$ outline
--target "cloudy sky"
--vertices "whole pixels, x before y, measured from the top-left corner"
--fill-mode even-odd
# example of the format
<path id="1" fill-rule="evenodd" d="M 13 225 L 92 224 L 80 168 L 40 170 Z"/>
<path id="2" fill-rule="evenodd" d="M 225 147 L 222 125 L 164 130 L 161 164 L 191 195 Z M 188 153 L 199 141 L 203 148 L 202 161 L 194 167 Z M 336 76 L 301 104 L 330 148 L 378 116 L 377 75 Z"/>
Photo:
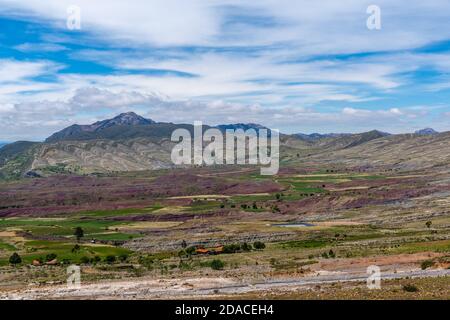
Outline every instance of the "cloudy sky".
<path id="1" fill-rule="evenodd" d="M 446 0 L 375 1 L 353 0 L 290 1 L 276 0 L 240 1 L 228 0 L 207 1 L 147 0 L 109 1 L 69 0 L 0 0 L 0 141 L 39 140 L 73 123 L 89 123 L 131 110 L 157 121 L 192 123 L 195 119 L 210 124 L 245 122 L 256 122 L 288 133 L 301 132 L 359 132 L 377 129 L 394 133 L 409 132 L 425 127 L 432 127 L 441 131 L 450 129 L 450 2 Z M 373 3 L 381 9 L 381 29 L 370 30 L 365 23 L 370 15 L 366 10 Z M 80 9 L 81 29 L 67 28 L 74 25 L 72 4 Z"/>

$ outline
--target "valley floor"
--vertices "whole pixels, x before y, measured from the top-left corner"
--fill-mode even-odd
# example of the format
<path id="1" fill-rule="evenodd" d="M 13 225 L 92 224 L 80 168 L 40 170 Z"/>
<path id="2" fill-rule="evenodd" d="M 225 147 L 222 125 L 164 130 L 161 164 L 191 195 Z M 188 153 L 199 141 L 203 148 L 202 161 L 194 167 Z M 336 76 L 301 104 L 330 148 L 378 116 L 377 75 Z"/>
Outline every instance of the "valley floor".
<path id="1" fill-rule="evenodd" d="M 57 176 L 0 183 L 0 298 L 7 299 L 158 299 L 190 298 L 213 299 L 217 298 L 362 299 L 450 299 L 450 172 L 442 168 L 397 173 L 389 168 L 372 169 L 337 167 L 322 167 L 303 165 L 301 169 L 284 166 L 276 177 L 265 177 L 248 168 L 202 168 L 118 174 L 106 176 Z M 374 265 L 381 269 L 381 290 L 369 290 L 366 285 L 367 268 Z M 67 289 L 67 268 L 74 264 L 81 266 L 81 289 Z M 83 234 L 77 240 L 74 234 L 75 228 L 82 228 Z M 13 264 L 10 259 L 17 252 L 21 261 Z"/>

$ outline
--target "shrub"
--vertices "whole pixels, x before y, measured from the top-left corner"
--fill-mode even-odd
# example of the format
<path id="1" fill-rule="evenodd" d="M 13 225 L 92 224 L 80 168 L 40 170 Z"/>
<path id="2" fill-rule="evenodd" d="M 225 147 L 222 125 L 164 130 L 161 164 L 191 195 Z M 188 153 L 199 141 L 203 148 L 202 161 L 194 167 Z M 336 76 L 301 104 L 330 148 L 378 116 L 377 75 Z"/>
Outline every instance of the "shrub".
<path id="1" fill-rule="evenodd" d="M 14 265 L 19 264 L 23 261 L 22 260 L 19 254 L 15 252 L 10 256 L 9 261 L 9 263 Z"/>
<path id="2" fill-rule="evenodd" d="M 252 246 L 249 244 L 245 242 L 241 245 L 241 249 L 244 251 L 250 251 L 252 250 Z"/>
<path id="3" fill-rule="evenodd" d="M 407 284 L 403 286 L 403 290 L 407 292 L 417 292 L 420 290 L 417 287 L 411 284 Z"/>
<path id="4" fill-rule="evenodd" d="M 110 264 L 114 263 L 116 261 L 116 257 L 113 255 L 109 255 L 105 257 L 105 261 Z"/>
<path id="5" fill-rule="evenodd" d="M 81 247 L 77 244 L 72 248 L 71 252 L 74 253 L 78 253 L 80 251 Z"/>
<path id="6" fill-rule="evenodd" d="M 84 256 L 80 258 L 80 262 L 83 264 L 89 264 L 91 260 L 90 259 L 89 257 L 85 256 Z"/>
<path id="7" fill-rule="evenodd" d="M 335 254 L 333 250 L 331 248 L 328 254 L 329 257 L 331 258 L 335 258 L 336 255 Z"/>
<path id="8" fill-rule="evenodd" d="M 57 258 L 57 255 L 53 253 L 49 253 L 48 255 L 47 253 L 46 260 L 47 261 L 51 261 Z"/>
<path id="9" fill-rule="evenodd" d="M 122 254 L 120 255 L 119 256 L 119 261 L 124 262 L 128 260 L 128 255 L 126 254 Z"/>
<path id="10" fill-rule="evenodd" d="M 213 270 L 222 270 L 224 267 L 224 263 L 223 261 L 219 259 L 214 259 L 216 260 L 211 261 L 210 266 Z"/>
<path id="11" fill-rule="evenodd" d="M 434 265 L 434 261 L 430 260 L 426 260 L 422 262 L 421 265 L 421 269 L 424 270 L 433 266 Z"/>
<path id="12" fill-rule="evenodd" d="M 189 255 L 191 255 L 195 253 L 196 251 L 196 247 L 192 246 L 191 246 L 187 248 L 186 248 L 185 252 Z"/>
<path id="13" fill-rule="evenodd" d="M 253 245 L 254 248 L 258 250 L 260 250 L 265 249 L 266 245 L 263 242 L 259 241 L 255 241 Z"/>

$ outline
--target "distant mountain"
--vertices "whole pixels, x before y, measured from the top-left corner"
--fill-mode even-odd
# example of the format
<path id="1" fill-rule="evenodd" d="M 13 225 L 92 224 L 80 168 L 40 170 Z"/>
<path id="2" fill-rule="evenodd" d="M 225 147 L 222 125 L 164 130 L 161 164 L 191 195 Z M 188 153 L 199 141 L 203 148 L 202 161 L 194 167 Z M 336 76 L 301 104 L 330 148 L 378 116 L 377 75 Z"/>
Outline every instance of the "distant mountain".
<path id="1" fill-rule="evenodd" d="M 236 130 L 239 129 L 243 129 L 244 131 L 249 129 L 253 129 L 257 130 L 262 129 L 268 129 L 268 128 L 258 124 L 250 123 L 238 123 L 236 124 L 226 124 L 215 126 L 218 128 L 223 131 L 227 130 L 228 129 Z"/>
<path id="2" fill-rule="evenodd" d="M 127 112 L 110 119 L 99 121 L 89 125 L 72 125 L 52 135 L 44 143 L 34 143 L 21 141 L 9 144 L 0 148 L 0 179 L 16 179 L 22 177 L 36 177 L 62 173 L 87 174 L 101 172 L 106 173 L 120 171 L 150 170 L 175 167 L 171 160 L 171 152 L 175 143 L 169 140 L 174 129 L 183 128 L 193 133 L 193 125 L 157 122 L 142 117 L 132 112 Z M 429 129 L 410 135 L 394 135 L 376 130 L 355 134 L 344 133 L 279 135 L 283 161 L 302 161 L 306 158 L 318 163 L 327 162 L 347 162 L 351 164 L 389 163 L 400 166 L 415 157 L 415 150 L 423 145 L 422 140 L 425 138 L 427 147 L 423 150 L 428 156 L 428 162 L 409 161 L 408 168 L 429 166 L 438 161 L 445 163 L 450 157 L 450 147 L 441 148 L 442 143 L 450 141 L 450 133 L 435 134 Z M 252 123 L 235 123 L 215 126 L 220 130 L 233 129 L 262 129 L 267 127 Z M 437 152 L 445 154 L 445 159 L 440 156 L 431 156 Z M 424 133 L 431 134 L 432 142 Z M 394 152 L 398 148 L 402 148 L 402 152 Z M 204 125 L 203 131 L 211 127 Z"/>
<path id="3" fill-rule="evenodd" d="M 420 135 L 434 135 L 440 133 L 431 128 L 426 128 L 424 129 L 423 129 L 415 131 L 415 134 Z"/>
<path id="4" fill-rule="evenodd" d="M 351 135 L 352 134 L 340 133 L 330 133 L 326 134 L 314 133 L 310 134 L 298 133 L 297 134 L 293 134 L 293 136 L 308 141 L 314 141 L 325 138 L 336 138 L 338 137 Z"/>
<path id="5" fill-rule="evenodd" d="M 119 115 L 111 119 L 96 122 L 90 125 L 81 125 L 75 124 L 55 133 L 45 140 L 46 143 L 54 143 L 60 141 L 79 141 L 103 139 L 112 140 L 139 138 L 145 137 L 148 138 L 170 138 L 172 132 L 177 128 L 183 128 L 188 129 L 192 134 L 193 130 L 193 126 L 189 124 L 178 124 L 159 122 L 144 118 L 132 112 L 127 112 Z M 258 124 L 248 123 L 238 123 L 236 124 L 228 124 L 215 126 L 222 131 L 229 129 L 241 129 L 245 130 L 252 129 L 268 129 Z M 204 125 L 203 130 L 211 127 Z"/>
<path id="6" fill-rule="evenodd" d="M 133 112 L 126 112 L 128 113 L 123 113 L 111 119 L 96 122 L 90 125 L 81 125 L 75 124 L 60 131 L 52 135 L 46 139 L 48 143 L 65 140 L 71 141 L 76 140 L 109 139 L 118 138 L 121 134 L 125 137 L 132 137 L 143 136 L 134 129 L 150 125 L 157 123 L 154 120 L 148 119 L 142 117 Z M 121 128 L 118 131 L 117 128 Z"/>
<path id="7" fill-rule="evenodd" d="M 0 148 L 4 147 L 2 146 L 9 144 L 5 142 L 0 142 Z"/>

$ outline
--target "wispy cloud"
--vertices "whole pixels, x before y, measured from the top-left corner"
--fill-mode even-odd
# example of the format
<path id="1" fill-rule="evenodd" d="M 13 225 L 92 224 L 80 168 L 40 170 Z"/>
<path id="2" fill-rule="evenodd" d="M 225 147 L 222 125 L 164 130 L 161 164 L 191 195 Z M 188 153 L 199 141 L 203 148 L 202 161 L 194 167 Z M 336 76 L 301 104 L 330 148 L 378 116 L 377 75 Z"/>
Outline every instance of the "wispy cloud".
<path id="1" fill-rule="evenodd" d="M 244 120 L 271 124 L 287 131 L 302 131 L 307 123 L 312 131 L 349 131 L 377 128 L 393 131 L 400 131 L 423 125 L 450 129 L 437 118 L 433 107 L 445 103 L 450 97 L 449 75 L 450 67 L 450 4 L 447 0 L 378 1 L 382 16 L 382 30 L 370 31 L 366 26 L 368 0 L 326 0 L 318 2 L 281 0 L 239 1 L 235 0 L 193 1 L 160 0 L 98 1 L 79 0 L 76 4 L 81 8 L 81 30 L 71 31 L 66 29 L 67 7 L 74 3 L 68 0 L 22 1 L 0 0 L 0 17 L 15 22 L 1 38 L 8 40 L 2 46 L 7 49 L 0 59 L 0 112 L 6 133 L 19 124 L 32 126 L 39 120 L 46 124 L 42 128 L 28 131 L 41 137 L 67 123 L 106 116 L 111 112 L 136 108 L 167 121 L 177 121 L 198 117 L 208 122 Z M 425 117 L 411 107 L 419 104 L 431 110 Z M 53 111 L 52 118 L 45 122 L 44 108 Z"/>

